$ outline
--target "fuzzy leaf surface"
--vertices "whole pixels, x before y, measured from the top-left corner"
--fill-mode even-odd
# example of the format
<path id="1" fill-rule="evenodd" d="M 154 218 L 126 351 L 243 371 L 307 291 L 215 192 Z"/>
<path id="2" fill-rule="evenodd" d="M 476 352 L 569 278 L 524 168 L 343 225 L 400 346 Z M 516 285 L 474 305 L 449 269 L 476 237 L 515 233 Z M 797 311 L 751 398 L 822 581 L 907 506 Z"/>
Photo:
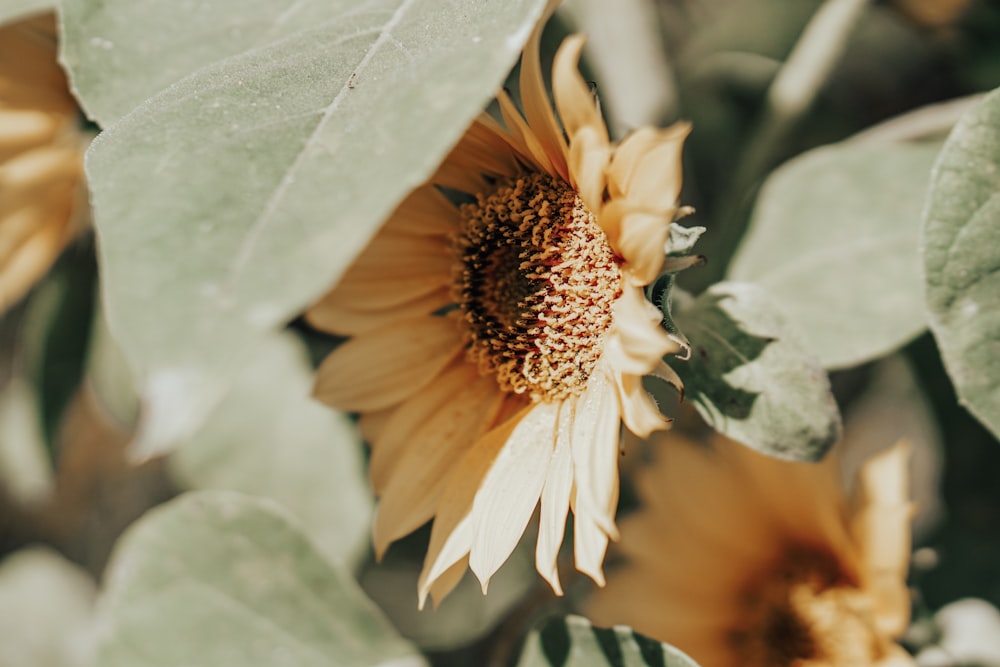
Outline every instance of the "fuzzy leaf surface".
<path id="1" fill-rule="evenodd" d="M 158 667 L 236 665 L 251 667 L 284 664 L 300 667 L 425 667 L 425 662 L 410 644 L 400 637 L 344 570 L 328 562 L 274 503 L 231 492 L 192 492 L 149 512 L 123 536 L 110 563 L 99 618 L 102 629 L 96 663 L 106 667 Z"/>
<path id="2" fill-rule="evenodd" d="M 729 282 L 716 285 L 675 311 L 676 321 L 692 344 L 691 360 L 671 364 L 684 381 L 686 399 L 691 400 L 704 419 L 719 432 L 764 454 L 787 460 L 818 461 L 839 437 L 841 429 L 840 416 L 824 370 L 805 348 L 798 333 L 763 289 L 753 284 Z"/>
<path id="3" fill-rule="evenodd" d="M 54 9 L 56 5 L 55 0 L 0 0 L 0 25 L 15 20 L 40 12 Z"/>
<path id="4" fill-rule="evenodd" d="M 927 320 L 923 300 L 919 251 L 921 212 L 933 161 L 940 147 L 937 143 L 874 145 L 848 142 L 811 151 L 776 170 L 765 184 L 752 215 L 751 226 L 729 270 L 730 279 L 757 282 L 766 288 L 799 330 L 826 368 L 848 367 L 879 357 L 908 341 L 925 328 Z"/>
<path id="5" fill-rule="evenodd" d="M 949 136 L 934 167 L 924 222 L 924 258 L 926 301 L 932 331 L 960 400 L 987 428 L 1000 437 L 1000 89 L 993 92 L 961 119 Z"/>
<path id="6" fill-rule="evenodd" d="M 197 433 L 168 458 L 170 470 L 181 483 L 192 489 L 225 489 L 274 499 L 296 516 L 324 554 L 336 561 L 351 565 L 367 554 L 373 502 L 363 468 L 360 437 L 353 423 L 346 417 L 320 404 L 311 397 L 312 372 L 302 345 L 290 334 L 276 334 L 259 351 L 254 361 L 237 376 L 234 387 Z"/>
<path id="7" fill-rule="evenodd" d="M 422 2 L 418 0 L 372 0 L 359 8 L 355 3 L 318 3 L 320 13 L 294 31 L 267 13 L 260 20 L 275 28 L 246 48 L 203 67 L 136 107 L 97 138 L 87 158 L 109 325 L 133 367 L 144 409 L 135 453 L 141 457 L 163 453 L 192 432 L 226 393 L 239 366 L 247 364 L 266 333 L 292 319 L 332 285 L 402 199 L 429 176 L 494 93 L 540 15 L 543 0 Z M 275 3 L 178 3 L 111 0 L 83 6 L 109 13 L 134 5 L 159 13 L 165 25 L 174 25 L 196 7 L 225 5 L 230 11 L 208 17 L 219 22 Z M 131 76 L 142 77 L 155 65 L 138 58 Z M 87 100 L 83 75 L 76 74 L 77 88 Z M 126 44 L 104 36 L 116 49 Z"/>

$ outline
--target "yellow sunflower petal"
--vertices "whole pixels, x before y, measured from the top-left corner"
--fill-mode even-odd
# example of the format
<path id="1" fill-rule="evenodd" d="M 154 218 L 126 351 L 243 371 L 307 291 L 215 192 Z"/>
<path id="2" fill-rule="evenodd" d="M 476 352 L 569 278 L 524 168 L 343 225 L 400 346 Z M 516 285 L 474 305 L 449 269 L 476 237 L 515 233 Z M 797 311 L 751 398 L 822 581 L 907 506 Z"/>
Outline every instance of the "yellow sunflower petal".
<path id="1" fill-rule="evenodd" d="M 590 128 L 597 137 L 603 137 L 604 144 L 609 144 L 606 127 L 590 89 L 579 73 L 578 64 L 585 41 L 584 35 L 574 35 L 565 39 L 557 51 L 553 65 L 553 93 L 559 116 L 572 144 L 577 134 L 584 128 Z"/>
<path id="2" fill-rule="evenodd" d="M 590 522 L 594 522 L 606 534 L 617 539 L 618 532 L 614 522 L 614 512 L 617 499 L 620 415 L 614 386 L 600 367 L 589 379 L 586 390 L 577 401 L 571 437 L 576 496 L 575 513 L 584 512 Z"/>
<path id="3" fill-rule="evenodd" d="M 476 174 L 487 174 L 494 177 L 513 176 L 518 170 L 518 165 L 509 143 L 497 131 L 489 116 L 484 114 L 475 120 L 445 160 L 449 168 L 458 171 L 464 170 Z"/>
<path id="4" fill-rule="evenodd" d="M 620 230 L 614 246 L 624 259 L 628 277 L 633 284 L 647 285 L 657 278 L 664 264 L 666 251 L 665 245 L 669 232 L 670 218 L 663 215 L 637 212 L 625 215 L 620 222 Z"/>
<path id="5" fill-rule="evenodd" d="M 561 404 L 556 436 L 556 445 L 542 491 L 540 505 L 539 528 L 535 554 L 536 568 L 540 574 L 551 586 L 557 595 L 562 595 L 557 566 L 558 553 L 563 541 L 573 485 L 573 471 L 570 435 L 575 415 L 575 400 L 566 400 Z"/>
<path id="6" fill-rule="evenodd" d="M 399 205 L 382 229 L 420 235 L 446 235 L 455 232 L 460 222 L 460 215 L 455 206 L 449 201 L 434 186 L 420 186 Z"/>
<path id="7" fill-rule="evenodd" d="M 367 308 L 365 303 L 353 308 L 336 300 L 325 299 L 312 307 L 306 312 L 306 318 L 310 325 L 320 330 L 332 333 L 351 336 L 362 334 L 373 329 L 380 328 L 399 320 L 407 320 L 421 316 L 429 316 L 454 302 L 449 288 L 439 288 L 427 294 L 417 295 L 402 303 L 388 307 Z"/>
<path id="8" fill-rule="evenodd" d="M 508 94 L 504 91 L 498 91 L 497 100 L 500 107 L 502 117 L 510 134 L 521 148 L 522 157 L 529 162 L 539 171 L 553 173 L 553 169 L 547 153 L 538 138 L 519 112 Z"/>
<path id="9" fill-rule="evenodd" d="M 314 393 L 315 397 L 331 406 L 347 411 L 362 411 L 377 410 L 400 402 L 424 387 L 458 354 L 463 344 L 453 318 L 421 317 L 409 321 L 403 320 L 353 338 L 339 347 L 326 358 L 318 370 Z"/>
<path id="10" fill-rule="evenodd" d="M 434 379 L 425 390 L 415 393 L 405 401 L 390 410 L 378 432 L 370 440 L 372 451 L 369 467 L 369 473 L 375 494 L 381 496 L 409 441 L 410 436 L 423 424 L 432 419 L 433 415 L 446 408 L 449 402 L 479 377 L 476 369 L 460 358 L 455 360 L 439 374 Z"/>
<path id="11" fill-rule="evenodd" d="M 508 417 L 478 440 L 455 465 L 449 477 L 436 513 L 427 554 L 418 585 L 421 609 L 436 580 L 455 563 L 469 554 L 476 531 L 470 520 L 474 501 L 481 482 L 505 444 L 522 419 L 530 412 L 532 406 L 524 406 L 517 414 Z M 500 416 L 506 416 L 503 409 Z"/>
<path id="12" fill-rule="evenodd" d="M 683 144 L 691 129 L 690 123 L 677 123 L 663 130 L 643 128 L 631 134 L 616 149 L 608 170 L 608 184 L 612 198 L 623 197 L 634 201 L 645 210 L 661 212 L 675 209 L 682 182 L 682 164 L 681 160 Z"/>
<path id="13" fill-rule="evenodd" d="M 582 127 L 574 136 L 569 152 L 570 180 L 576 189 L 578 195 L 590 211 L 600 211 L 602 207 L 606 180 L 605 173 L 611 150 L 605 138 L 601 136 L 600 132 L 590 127 Z M 598 215 L 597 220 L 600 226 L 603 217 Z"/>
<path id="14" fill-rule="evenodd" d="M 614 304 L 614 314 L 615 328 L 607 343 L 605 354 L 609 368 L 617 372 L 634 375 L 647 375 L 659 367 L 665 355 L 679 351 L 681 347 L 661 328 L 662 314 L 659 310 L 645 299 L 641 290 L 634 286 L 625 286 L 621 297 Z"/>
<path id="15" fill-rule="evenodd" d="M 470 567 L 482 584 L 484 593 L 491 577 L 510 555 L 524 531 L 538 503 L 555 446 L 559 407 L 559 402 L 536 404 L 530 409 L 511 434 L 487 472 L 478 489 L 471 514 L 475 532 L 470 555 Z"/>
<path id="16" fill-rule="evenodd" d="M 869 459 L 859 472 L 856 493 L 853 503 L 855 509 L 851 521 L 852 532 L 861 549 L 863 582 L 875 598 L 875 615 L 879 628 L 890 636 L 897 636 L 905 630 L 909 620 L 910 598 L 904 582 L 911 548 L 910 526 L 913 510 L 907 486 L 910 448 L 907 442 L 901 442 Z"/>
<path id="17" fill-rule="evenodd" d="M 533 129 L 550 161 L 555 174 L 569 182 L 569 172 L 567 166 L 568 149 L 563 133 L 550 104 L 542 73 L 539 52 L 540 41 L 544 26 L 558 5 L 559 1 L 549 0 L 541 18 L 532 33 L 523 51 L 521 62 L 519 85 L 522 102 L 528 125 Z"/>
<path id="18" fill-rule="evenodd" d="M 669 428 L 671 422 L 663 416 L 655 402 L 642 385 L 642 376 L 625 374 L 615 374 L 614 379 L 623 422 L 630 431 L 641 438 L 646 438 L 655 431 Z"/>
<path id="19" fill-rule="evenodd" d="M 455 394 L 412 434 L 385 481 L 374 529 L 374 545 L 377 559 L 381 557 L 389 543 L 411 532 L 428 521 L 436 508 L 451 466 L 471 443 L 485 432 L 499 408 L 501 396 L 491 378 L 481 378 Z"/>

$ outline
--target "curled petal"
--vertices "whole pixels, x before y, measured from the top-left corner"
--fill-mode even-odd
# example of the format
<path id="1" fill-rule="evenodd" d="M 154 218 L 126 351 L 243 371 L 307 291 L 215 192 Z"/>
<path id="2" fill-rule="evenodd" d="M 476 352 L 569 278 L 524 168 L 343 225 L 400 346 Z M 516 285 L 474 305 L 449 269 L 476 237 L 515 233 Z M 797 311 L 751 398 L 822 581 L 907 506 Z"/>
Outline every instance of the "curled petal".
<path id="1" fill-rule="evenodd" d="M 560 118 L 572 144 L 577 134 L 584 128 L 590 128 L 598 137 L 602 138 L 605 145 L 609 143 L 606 126 L 591 92 L 578 70 L 578 64 L 585 40 L 583 35 L 574 35 L 565 39 L 556 54 L 553 66 L 553 93 Z"/>

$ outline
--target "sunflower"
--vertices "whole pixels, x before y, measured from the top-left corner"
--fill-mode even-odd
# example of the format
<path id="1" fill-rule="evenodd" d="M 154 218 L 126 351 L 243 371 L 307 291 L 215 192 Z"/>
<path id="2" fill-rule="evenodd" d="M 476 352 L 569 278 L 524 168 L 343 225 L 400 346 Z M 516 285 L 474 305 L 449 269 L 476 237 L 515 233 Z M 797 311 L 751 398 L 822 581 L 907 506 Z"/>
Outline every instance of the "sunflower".
<path id="1" fill-rule="evenodd" d="M 81 214 L 86 211 L 82 159 L 87 140 L 79 127 L 79 108 L 69 89 L 67 79 L 57 60 L 57 36 L 54 15 L 45 14 L 22 19 L 0 27 L 0 313 L 19 300 L 48 270 L 65 245 L 81 227 Z"/>
<path id="2" fill-rule="evenodd" d="M 680 384 L 662 358 L 683 346 L 661 328 L 662 313 L 645 299 L 643 288 L 664 269 L 664 244 L 677 207 L 680 184 L 680 154 L 689 126 L 637 130 L 618 145 L 612 144 L 592 92 L 576 70 L 584 39 L 574 35 L 563 42 L 554 60 L 552 84 L 557 118 L 544 87 L 539 55 L 541 21 L 522 53 L 520 80 L 523 116 L 503 90 L 497 95 L 503 124 L 484 114 L 475 121 L 429 182 L 406 198 L 335 288 L 306 314 L 316 328 L 353 337 L 325 359 L 317 374 L 316 396 L 333 407 L 361 413 L 361 428 L 372 448 L 370 475 L 379 500 L 373 540 L 379 558 L 390 543 L 434 518 L 429 549 L 418 590 L 422 607 L 428 594 L 437 602 L 455 586 L 468 565 L 486 588 L 489 579 L 511 553 L 539 503 L 541 519 L 536 554 L 538 571 L 561 594 L 556 562 L 570 508 L 573 512 L 576 567 L 600 583 L 608 538 L 614 539 L 620 423 L 642 437 L 669 424 L 640 383 L 646 373 Z"/>
<path id="3" fill-rule="evenodd" d="M 710 448 L 674 437 L 639 483 L 647 507 L 623 522 L 621 548 L 628 560 L 609 576 L 608 586 L 592 598 L 588 615 L 599 624 L 627 624 L 644 634 L 676 645 L 707 667 L 901 667 L 915 664 L 893 640 L 906 629 L 911 606 L 905 580 L 909 557 L 911 505 L 907 498 L 908 448 L 902 443 L 867 460 L 859 473 L 853 503 L 846 503 L 834 455 L 819 464 L 792 463 L 767 457 L 719 436 Z"/>

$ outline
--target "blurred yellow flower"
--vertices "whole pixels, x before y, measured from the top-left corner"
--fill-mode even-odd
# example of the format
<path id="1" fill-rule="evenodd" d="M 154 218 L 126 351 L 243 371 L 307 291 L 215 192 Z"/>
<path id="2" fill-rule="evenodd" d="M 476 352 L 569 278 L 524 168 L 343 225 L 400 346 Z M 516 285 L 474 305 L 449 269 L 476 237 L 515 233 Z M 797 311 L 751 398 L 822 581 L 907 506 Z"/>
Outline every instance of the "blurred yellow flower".
<path id="1" fill-rule="evenodd" d="M 0 27 L 0 313 L 19 300 L 47 271 L 66 244 L 81 227 L 81 217 L 87 212 L 82 159 L 87 140 L 79 130 L 79 109 L 69 90 L 67 79 L 57 60 L 57 35 L 54 17 L 50 13 L 17 21 Z"/>
<path id="2" fill-rule="evenodd" d="M 861 469 L 851 504 L 845 501 L 835 456 L 815 465 L 774 460 L 719 436 L 709 447 L 676 438 L 659 450 L 657 462 L 640 477 L 640 490 L 647 507 L 623 522 L 621 549 L 628 559 L 590 603 L 589 616 L 598 624 L 626 624 L 645 634 L 678 646 L 705 667 L 903 667 L 915 663 L 893 640 L 907 628 L 911 604 L 905 582 L 910 549 L 908 482 L 908 447 L 901 443 L 869 459 Z"/>
<path id="3" fill-rule="evenodd" d="M 513 550 L 537 506 L 541 504 L 536 560 L 539 572 L 561 593 L 556 562 L 570 508 L 575 516 L 576 567 L 602 583 L 602 562 L 609 538 L 615 539 L 620 423 L 642 436 L 669 425 L 641 385 L 642 375 L 654 373 L 680 385 L 662 359 L 682 346 L 661 328 L 662 314 L 645 299 L 643 290 L 664 268 L 664 246 L 681 187 L 681 148 L 689 126 L 638 130 L 618 145 L 612 144 L 592 93 L 576 69 L 584 38 L 568 37 L 555 56 L 552 83 L 557 119 L 544 86 L 539 54 L 541 23 L 531 36 L 522 56 L 520 79 L 523 115 L 503 90 L 497 95 L 504 125 L 484 113 L 473 124 L 430 181 L 406 199 L 335 288 L 306 314 L 314 327 L 354 337 L 330 355 L 319 370 L 315 395 L 333 407 L 362 413 L 361 427 L 372 446 L 371 479 L 380 501 L 373 540 L 379 557 L 392 542 L 434 518 L 431 541 L 419 587 L 421 606 L 429 593 L 437 602 L 457 584 L 468 564 L 484 586 Z M 438 187 L 468 194 L 468 203 L 454 206 Z"/>

